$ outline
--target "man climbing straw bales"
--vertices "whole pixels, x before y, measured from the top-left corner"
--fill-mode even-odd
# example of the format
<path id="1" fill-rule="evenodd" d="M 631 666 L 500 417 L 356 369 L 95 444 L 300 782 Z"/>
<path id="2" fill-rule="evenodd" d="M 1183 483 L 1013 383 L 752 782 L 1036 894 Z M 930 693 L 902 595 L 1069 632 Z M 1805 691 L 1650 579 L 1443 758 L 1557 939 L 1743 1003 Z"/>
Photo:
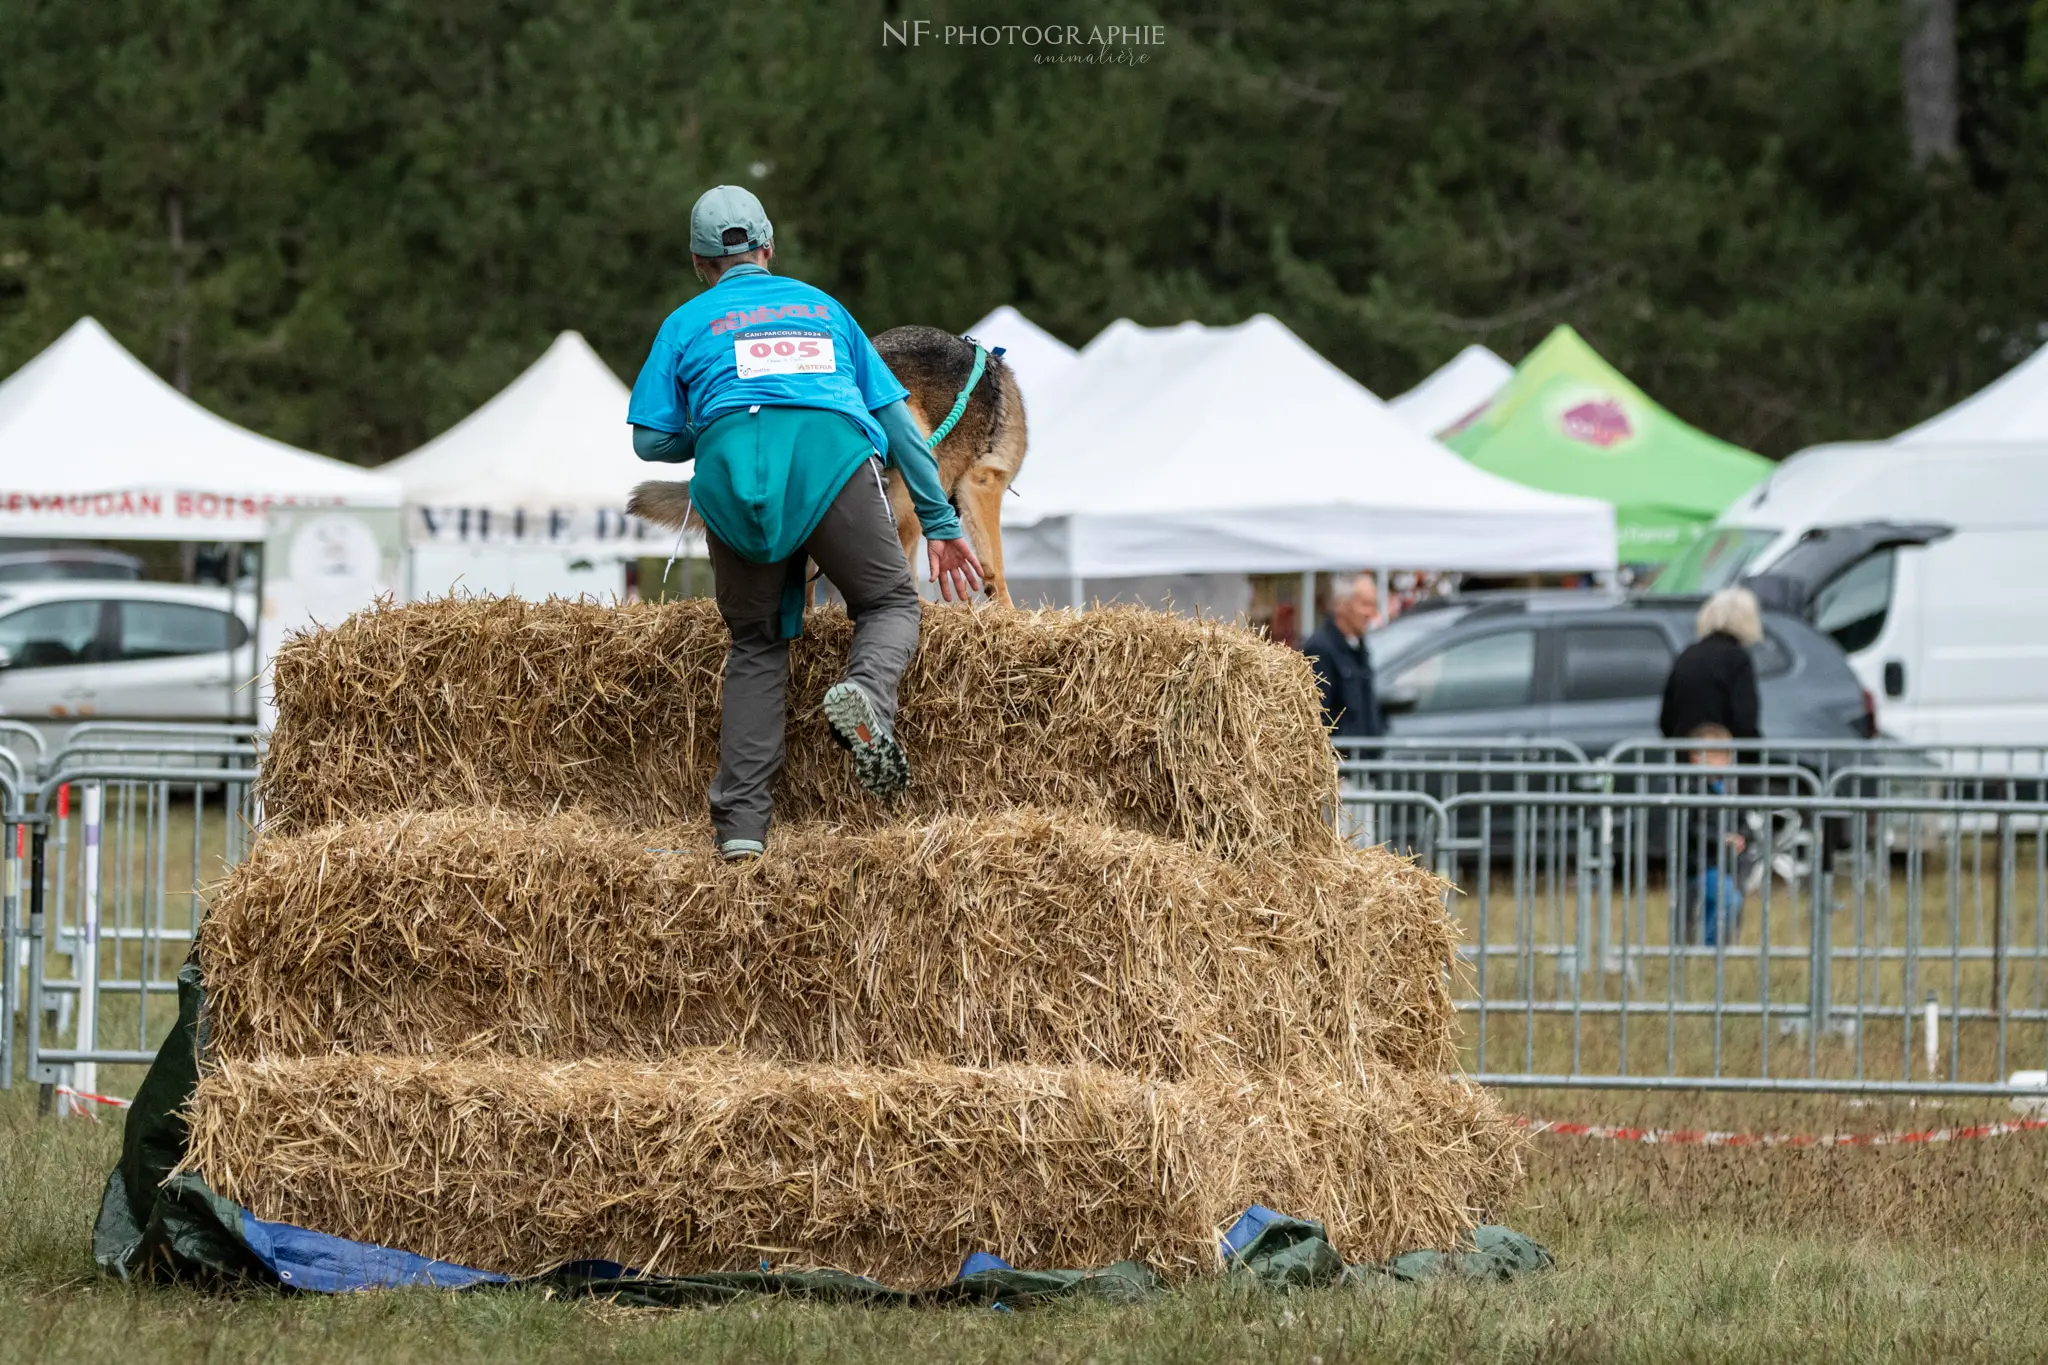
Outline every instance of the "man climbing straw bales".
<path id="1" fill-rule="evenodd" d="M 783 762 L 790 640 L 801 632 L 806 560 L 814 561 L 846 598 L 855 629 L 845 677 L 826 690 L 822 707 L 833 734 L 852 753 L 859 784 L 874 796 L 894 796 L 909 783 L 908 764 L 893 735 L 898 686 L 917 646 L 921 606 L 900 548 L 882 479 L 883 458 L 903 475 L 927 541 L 932 576 L 948 599 L 964 599 L 981 587 L 981 568 L 940 485 L 936 465 L 904 401 L 907 395 L 842 304 L 813 287 L 771 275 L 773 229 L 758 198 L 741 187 L 719 186 L 699 197 L 691 216 L 692 261 L 708 289 L 663 322 L 634 388 L 628 414 L 640 458 L 665 462 L 697 461 L 687 496 L 706 529 L 718 607 L 732 637 L 724 674 L 720 761 L 708 798 L 721 855 L 740 860 L 762 854 L 771 818 L 770 786 Z M 650 504 L 683 486 L 642 485 L 632 510 L 679 523 L 684 518 Z"/>

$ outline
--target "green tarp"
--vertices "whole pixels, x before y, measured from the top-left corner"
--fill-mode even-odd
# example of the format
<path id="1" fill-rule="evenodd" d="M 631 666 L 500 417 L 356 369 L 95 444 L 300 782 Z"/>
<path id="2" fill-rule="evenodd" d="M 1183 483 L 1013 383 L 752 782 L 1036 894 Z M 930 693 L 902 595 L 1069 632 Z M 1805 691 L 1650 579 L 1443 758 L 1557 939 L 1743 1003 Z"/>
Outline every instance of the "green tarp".
<path id="1" fill-rule="evenodd" d="M 1064 1296 L 1135 1302 L 1160 1294 L 1164 1286 L 1147 1267 L 1126 1261 L 1096 1270 L 1019 1270 L 979 1256 L 948 1286 L 904 1291 L 837 1270 L 768 1270 L 684 1276 L 648 1276 L 608 1262 L 580 1261 L 538 1276 L 513 1279 L 261 1220 L 213 1191 L 195 1174 L 170 1175 L 185 1151 L 188 1129 L 179 1111 L 192 1094 L 203 1037 L 203 987 L 197 965 L 189 962 L 179 975 L 180 1017 L 129 1110 L 121 1159 L 108 1180 L 93 1236 L 95 1257 L 105 1272 L 127 1278 L 330 1291 L 397 1285 L 473 1290 L 522 1288 L 652 1306 L 704 1305 L 755 1293 L 878 1305 L 982 1305 L 1016 1307 Z M 1553 1264 L 1545 1248 L 1504 1228 L 1480 1227 L 1462 1252 L 1417 1251 L 1374 1265 L 1345 1265 L 1316 1222 L 1253 1209 L 1227 1239 L 1230 1280 L 1261 1290 L 1418 1281 L 1444 1275 L 1500 1280 Z"/>
<path id="2" fill-rule="evenodd" d="M 1484 470 L 1538 489 L 1600 498 L 1616 507 L 1618 557 L 1624 564 L 1661 564 L 1683 551 L 1711 521 L 1771 471 L 1769 460 L 1693 428 L 1660 407 L 1596 353 L 1570 326 L 1560 326 L 1521 362 L 1511 379 L 1477 415 L 1442 436 L 1443 442 Z"/>

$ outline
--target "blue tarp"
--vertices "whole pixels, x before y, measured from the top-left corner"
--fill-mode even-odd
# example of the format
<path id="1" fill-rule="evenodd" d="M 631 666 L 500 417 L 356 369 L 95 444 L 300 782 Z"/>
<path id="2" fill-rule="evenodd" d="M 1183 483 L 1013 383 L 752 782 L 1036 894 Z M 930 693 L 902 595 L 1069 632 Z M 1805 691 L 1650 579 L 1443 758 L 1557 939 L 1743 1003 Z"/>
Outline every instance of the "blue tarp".
<path id="1" fill-rule="evenodd" d="M 241 1218 L 241 1234 L 250 1251 L 277 1276 L 281 1283 L 301 1290 L 328 1293 L 371 1288 L 429 1287 L 461 1289 L 487 1283 L 504 1284 L 510 1277 L 415 1255 L 410 1252 L 350 1240 L 286 1224 L 259 1219 L 244 1209 Z"/>

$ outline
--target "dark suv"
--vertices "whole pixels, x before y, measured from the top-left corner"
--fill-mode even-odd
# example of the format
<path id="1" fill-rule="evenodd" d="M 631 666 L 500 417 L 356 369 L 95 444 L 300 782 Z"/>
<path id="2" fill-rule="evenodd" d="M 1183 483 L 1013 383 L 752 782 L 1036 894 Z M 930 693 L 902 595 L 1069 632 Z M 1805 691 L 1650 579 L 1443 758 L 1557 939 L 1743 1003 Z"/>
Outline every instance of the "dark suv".
<path id="1" fill-rule="evenodd" d="M 1381 703 L 1392 735 L 1453 741 L 1514 737 L 1566 739 L 1596 758 L 1622 740 L 1657 737 L 1661 696 L 1674 656 L 1693 639 L 1698 597 L 1636 598 L 1585 592 L 1540 592 L 1457 599 L 1404 616 L 1369 637 Z M 1753 650 L 1760 693 L 1762 731 L 1769 740 L 1864 738 L 1870 736 L 1871 704 L 1836 643 L 1797 617 L 1766 612 L 1766 638 Z"/>

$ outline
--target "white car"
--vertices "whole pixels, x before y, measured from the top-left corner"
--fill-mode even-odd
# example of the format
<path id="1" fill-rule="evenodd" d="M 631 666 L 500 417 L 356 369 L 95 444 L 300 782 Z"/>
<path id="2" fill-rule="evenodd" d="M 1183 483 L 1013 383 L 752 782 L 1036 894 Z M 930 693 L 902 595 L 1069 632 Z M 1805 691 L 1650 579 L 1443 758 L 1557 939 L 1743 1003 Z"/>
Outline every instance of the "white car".
<path id="1" fill-rule="evenodd" d="M 256 662 L 251 642 L 255 605 L 250 592 L 231 598 L 227 590 L 147 582 L 65 581 L 0 585 L 0 715 L 26 720 L 101 719 L 220 722 L 249 716 Z"/>

